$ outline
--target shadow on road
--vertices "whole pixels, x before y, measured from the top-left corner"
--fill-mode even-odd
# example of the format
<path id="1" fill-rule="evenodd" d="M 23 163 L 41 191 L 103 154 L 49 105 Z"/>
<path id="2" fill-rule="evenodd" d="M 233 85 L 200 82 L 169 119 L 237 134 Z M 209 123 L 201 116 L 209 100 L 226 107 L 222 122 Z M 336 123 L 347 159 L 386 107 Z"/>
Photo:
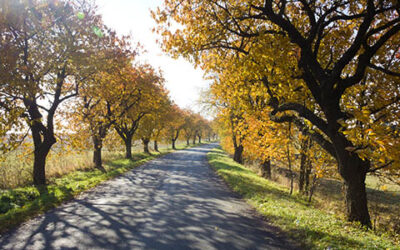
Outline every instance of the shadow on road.
<path id="1" fill-rule="evenodd" d="M 254 215 L 250 208 L 227 189 L 207 165 L 205 155 L 214 145 L 206 145 L 201 147 L 179 151 L 148 163 L 143 167 L 126 175 L 106 183 L 73 202 L 68 203 L 30 222 L 16 230 L 0 238 L 0 246 L 4 249 L 78 249 L 101 248 L 126 249 L 273 249 L 287 249 L 287 242 L 267 229 L 273 230 L 264 224 L 260 218 Z"/>

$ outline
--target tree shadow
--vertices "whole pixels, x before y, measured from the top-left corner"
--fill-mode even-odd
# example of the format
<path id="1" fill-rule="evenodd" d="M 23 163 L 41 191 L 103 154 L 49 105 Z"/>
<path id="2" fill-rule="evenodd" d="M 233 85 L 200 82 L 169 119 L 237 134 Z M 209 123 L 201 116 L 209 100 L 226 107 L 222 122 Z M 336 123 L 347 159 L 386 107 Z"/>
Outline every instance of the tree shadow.
<path id="1" fill-rule="evenodd" d="M 226 154 L 212 151 L 211 156 L 214 161 L 214 165 L 217 170 L 229 170 L 223 173 L 228 183 L 234 183 L 235 189 L 240 190 L 239 194 L 248 199 L 255 199 L 261 203 L 266 202 L 270 199 L 277 200 L 286 200 L 304 206 L 309 206 L 309 203 L 298 196 L 291 195 L 286 191 L 273 188 L 268 185 L 263 185 L 263 181 L 268 182 L 268 180 L 260 179 L 256 181 L 250 176 L 254 176 L 254 172 L 243 167 L 232 165 L 232 163 L 225 163 L 226 158 Z M 306 243 L 301 248 L 310 249 L 321 247 L 312 243 L 317 240 L 323 238 L 328 239 L 333 244 L 340 244 L 339 246 L 330 246 L 334 248 L 337 247 L 344 246 L 356 249 L 363 249 L 369 247 L 368 242 L 338 235 L 332 232 L 326 231 L 326 228 L 321 228 L 321 230 L 315 229 L 311 227 L 304 226 L 302 227 L 297 227 L 296 229 L 290 228 L 291 235 L 293 235 L 299 239 L 310 238 L 310 243 Z M 287 225 L 293 224 L 293 221 L 298 217 L 295 213 L 283 216 L 279 216 L 266 212 L 267 221 L 279 221 Z M 332 180 L 324 180 L 326 185 L 330 187 L 336 187 L 336 189 L 340 190 L 342 184 L 338 181 Z M 266 196 L 266 200 L 263 200 L 259 197 L 263 197 Z M 373 192 L 370 188 L 366 192 Z M 329 190 L 328 192 L 334 192 L 334 190 Z M 250 175 L 245 175 L 246 173 L 250 173 Z M 273 197 L 267 197 L 266 194 Z M 385 192 L 379 191 L 381 193 Z"/>
<path id="2" fill-rule="evenodd" d="M 225 172 L 224 175 L 227 179 L 227 183 L 234 183 L 239 186 L 240 186 L 239 190 L 243 190 L 243 193 L 238 193 L 244 197 L 252 196 L 256 196 L 260 197 L 266 193 L 280 198 L 278 199 L 283 199 L 300 203 L 307 206 L 308 204 L 307 202 L 295 196 L 291 195 L 286 191 L 275 188 L 271 188 L 267 185 L 263 185 L 264 182 L 268 182 L 268 180 L 261 179 L 256 182 L 250 176 L 254 174 L 252 171 L 244 168 L 220 161 L 217 159 L 215 159 L 215 167 L 220 170 L 229 170 L 229 172 Z M 225 157 L 227 156 L 223 154 L 215 153 Z M 249 176 L 243 175 L 247 173 L 251 174 Z"/>
<path id="3" fill-rule="evenodd" d="M 125 175 L 110 181 L 86 193 L 78 199 L 53 210 L 0 238 L 0 247 L 16 249 L 38 248 L 43 249 L 80 249 L 101 248 L 124 249 L 287 249 L 293 248 L 285 238 L 276 234 L 276 229 L 269 226 L 259 217 L 254 215 L 254 211 L 227 188 L 206 164 L 205 152 L 198 154 L 196 150 L 184 153 L 174 153 L 146 164 L 146 167 L 132 171 Z"/>
<path id="4" fill-rule="evenodd" d="M 131 159 L 127 159 L 125 158 L 116 160 L 104 161 L 106 162 L 104 163 L 113 168 L 117 168 L 126 167 L 134 163 L 145 159 L 152 155 L 147 154 L 143 153 L 136 153 L 138 154 L 133 154 Z"/>

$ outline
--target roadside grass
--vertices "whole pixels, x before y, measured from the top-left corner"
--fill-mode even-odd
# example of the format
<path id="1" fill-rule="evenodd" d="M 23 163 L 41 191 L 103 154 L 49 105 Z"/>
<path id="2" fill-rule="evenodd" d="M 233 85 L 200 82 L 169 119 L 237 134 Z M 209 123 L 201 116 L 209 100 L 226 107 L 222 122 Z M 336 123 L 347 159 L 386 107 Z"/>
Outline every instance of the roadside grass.
<path id="1" fill-rule="evenodd" d="M 32 147 L 24 147 L 4 154 L 3 156 L 0 151 L 0 190 L 27 186 L 32 183 L 32 174 L 33 158 Z M 93 169 L 92 158 L 93 153 L 92 150 L 83 150 L 71 149 L 67 150 L 59 145 L 56 145 L 50 152 L 50 153 L 46 160 L 46 174 L 48 178 L 59 177 L 78 170 L 89 170 Z M 123 158 L 125 154 L 123 145 L 106 145 L 102 153 L 104 161 L 108 161 Z M 135 141 L 132 146 L 132 152 L 139 152 L 143 151 L 143 147 L 140 141 Z M 160 142 L 159 147 L 160 150 L 166 150 L 171 148 L 170 143 Z M 178 141 L 177 146 L 183 146 L 187 142 Z"/>
<path id="2" fill-rule="evenodd" d="M 302 248 L 309 249 L 400 249 L 400 242 L 396 240 L 388 234 L 377 235 L 373 231 L 364 229 L 354 223 L 347 222 L 337 215 L 320 210 L 310 205 L 298 195 L 289 195 L 288 188 L 284 186 L 260 177 L 254 172 L 240 164 L 236 163 L 219 148 L 216 148 L 208 154 L 208 159 L 210 164 L 214 169 L 227 183 L 233 190 L 241 195 L 264 216 L 272 224 L 279 227 L 290 237 L 300 244 Z"/>
<path id="3" fill-rule="evenodd" d="M 382 232 L 391 232 L 395 237 L 400 238 L 400 218 L 399 214 L 400 202 L 400 185 L 391 184 L 375 176 L 367 176 L 366 185 L 369 209 L 373 228 L 378 234 Z M 345 217 L 345 212 L 343 208 L 345 206 L 342 181 L 338 179 L 328 178 L 320 178 L 314 191 L 312 205 L 330 213 L 334 213 L 338 216 Z M 273 181 L 289 187 L 290 185 L 290 178 L 281 172 L 279 171 L 273 171 Z M 260 169 L 256 166 L 247 166 L 257 173 Z M 294 186 L 295 190 L 298 189 L 297 183 L 299 182 L 295 181 Z M 297 179 L 297 171 L 296 174 Z"/>
<path id="4" fill-rule="evenodd" d="M 121 158 L 117 159 L 105 160 L 103 165 L 107 172 L 103 172 L 97 169 L 92 168 L 88 168 L 71 172 L 60 177 L 53 177 L 49 179 L 49 183 L 46 187 L 38 188 L 34 186 L 29 186 L 3 190 L 0 189 L 0 232 L 4 232 L 35 216 L 59 205 L 75 197 L 82 192 L 92 188 L 104 181 L 111 179 L 122 174 L 151 160 L 174 151 L 169 148 L 162 148 L 159 153 L 153 151 L 150 155 L 143 153 L 133 153 L 133 159 L 131 160 Z M 187 146 L 179 143 L 177 150 L 200 145 L 198 144 Z"/>

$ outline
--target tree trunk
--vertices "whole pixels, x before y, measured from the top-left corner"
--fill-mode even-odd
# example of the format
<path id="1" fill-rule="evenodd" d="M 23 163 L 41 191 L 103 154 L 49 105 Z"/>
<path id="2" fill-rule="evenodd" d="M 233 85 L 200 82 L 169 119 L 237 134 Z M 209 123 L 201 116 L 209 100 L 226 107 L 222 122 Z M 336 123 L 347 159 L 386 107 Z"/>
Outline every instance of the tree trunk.
<path id="1" fill-rule="evenodd" d="M 132 159 L 132 138 L 127 137 L 124 141 L 126 149 L 126 153 L 125 158 L 128 159 Z"/>
<path id="2" fill-rule="evenodd" d="M 201 136 L 198 136 L 198 142 L 201 143 Z"/>
<path id="3" fill-rule="evenodd" d="M 238 145 L 240 146 L 235 146 L 234 149 L 234 158 L 233 156 L 234 161 L 235 161 L 241 164 L 243 163 L 243 145 Z"/>
<path id="4" fill-rule="evenodd" d="M 349 221 L 355 221 L 359 222 L 363 225 L 371 228 L 371 224 L 370 217 L 367 204 L 367 198 L 365 182 L 367 172 L 365 166 L 361 163 L 361 166 L 352 169 L 358 169 L 358 171 L 352 171 L 353 173 L 346 176 L 344 181 L 345 187 L 345 199 L 347 211 L 347 217 Z M 353 159 L 353 162 L 347 162 L 350 164 L 352 163 L 359 166 L 360 163 Z"/>
<path id="5" fill-rule="evenodd" d="M 370 218 L 367 205 L 367 198 L 365 186 L 365 181 L 355 180 L 361 177 L 356 175 L 352 182 L 345 182 L 346 198 L 346 203 L 348 215 L 348 221 L 359 221 L 363 225 L 367 225 L 365 226 L 371 227 Z"/>
<path id="6" fill-rule="evenodd" d="M 114 127 L 116 131 L 123 141 L 124 141 L 126 150 L 125 154 L 125 158 L 128 159 L 132 159 L 132 142 L 133 136 L 135 133 L 137 129 L 139 122 L 140 119 L 132 122 L 130 129 L 126 123 L 124 126 L 119 125 Z M 111 124 L 109 124 L 109 126 L 105 127 L 104 134 L 102 137 L 104 140 L 107 131 L 108 129 Z"/>
<path id="7" fill-rule="evenodd" d="M 304 192 L 305 194 L 309 194 L 310 190 L 311 190 L 310 181 L 312 167 L 312 163 L 311 163 L 310 159 L 307 159 L 306 166 L 305 165 L 304 182 Z"/>
<path id="8" fill-rule="evenodd" d="M 196 134 L 193 138 L 192 144 L 195 145 L 196 143 Z"/>
<path id="9" fill-rule="evenodd" d="M 35 150 L 34 153 L 34 159 L 33 176 L 33 180 L 35 185 L 46 185 L 46 181 L 45 168 L 46 158 L 49 152 L 49 150 Z"/>
<path id="10" fill-rule="evenodd" d="M 158 144 L 157 140 L 154 140 L 154 149 L 157 153 L 158 151 L 159 153 Z"/>
<path id="11" fill-rule="evenodd" d="M 308 183 L 306 187 L 307 187 L 308 200 L 309 204 L 312 200 L 312 197 L 314 193 L 315 189 L 317 185 L 317 175 L 315 174 L 314 173 L 311 185 L 309 185 L 310 175 L 308 175 Z"/>
<path id="12" fill-rule="evenodd" d="M 305 188 L 305 184 L 306 166 L 306 157 L 304 153 L 301 153 L 300 160 L 300 165 L 299 180 L 299 184 L 298 182 L 299 187 L 298 188 L 300 193 L 303 194 L 304 194 L 306 189 Z"/>
<path id="13" fill-rule="evenodd" d="M 101 139 L 97 138 L 98 137 L 93 137 L 94 150 L 93 155 L 93 163 L 95 164 L 95 168 L 101 169 L 101 170 L 103 169 L 102 164 L 102 143 Z"/>
<path id="14" fill-rule="evenodd" d="M 359 222 L 364 226 L 372 228 L 372 226 L 368 209 L 368 205 L 365 182 L 366 176 L 370 167 L 370 163 L 368 160 L 364 160 L 359 157 L 357 153 L 348 151 L 347 148 L 354 145 L 343 135 L 339 132 L 335 132 L 331 139 L 334 146 L 336 157 L 338 164 L 338 171 L 344 180 L 345 190 L 345 199 L 347 214 L 347 220 Z"/>
<path id="15" fill-rule="evenodd" d="M 305 194 L 308 192 L 309 188 L 309 181 L 311 169 L 311 162 L 307 154 L 312 144 L 312 143 L 309 138 L 304 138 L 301 143 L 300 163 L 299 184 L 299 191 L 301 194 Z"/>
<path id="16" fill-rule="evenodd" d="M 97 147 L 95 146 L 93 154 L 93 162 L 95 165 L 95 167 L 99 169 L 102 168 L 102 149 L 101 147 Z"/>
<path id="17" fill-rule="evenodd" d="M 102 165 L 102 155 L 103 139 L 106 137 L 109 126 L 105 124 L 104 126 L 99 123 L 97 127 L 91 129 L 92 134 L 92 138 L 94 149 L 93 158 L 93 162 L 95 165 L 95 167 L 103 172 L 106 172 L 106 170 Z"/>
<path id="18" fill-rule="evenodd" d="M 294 179 L 292 168 L 292 163 L 290 153 L 290 149 L 288 144 L 287 147 L 287 153 L 288 165 L 290 177 L 290 196 L 293 192 L 293 186 L 294 182 L 293 178 Z"/>
<path id="19" fill-rule="evenodd" d="M 144 138 L 142 138 L 142 142 L 144 147 L 144 153 L 150 154 L 149 147 L 149 145 L 150 139 Z"/>
<path id="20" fill-rule="evenodd" d="M 57 142 L 52 132 L 46 131 L 44 133 L 44 138 L 42 142 L 41 130 L 35 125 L 31 127 L 32 135 L 34 142 L 34 156 L 33 177 L 33 181 L 36 186 L 46 185 L 46 171 L 45 167 L 46 161 L 47 156 L 50 151 L 51 147 Z"/>
<path id="21" fill-rule="evenodd" d="M 191 145 L 190 144 L 190 141 L 188 137 L 187 142 L 187 146 Z"/>
<path id="22" fill-rule="evenodd" d="M 172 149 L 176 150 L 175 143 L 176 140 L 174 139 L 172 139 Z"/>
<path id="23" fill-rule="evenodd" d="M 263 162 L 262 165 L 262 175 L 264 178 L 271 179 L 272 176 L 271 171 L 271 162 L 269 158 Z"/>

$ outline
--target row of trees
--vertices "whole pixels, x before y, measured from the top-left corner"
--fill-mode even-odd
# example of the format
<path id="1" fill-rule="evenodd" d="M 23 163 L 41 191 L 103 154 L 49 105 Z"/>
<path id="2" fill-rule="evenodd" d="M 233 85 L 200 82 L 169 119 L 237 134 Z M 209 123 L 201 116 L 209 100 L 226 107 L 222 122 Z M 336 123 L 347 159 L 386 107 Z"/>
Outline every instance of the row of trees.
<path id="1" fill-rule="evenodd" d="M 46 185 L 46 159 L 58 138 L 68 141 L 70 146 L 81 145 L 94 149 L 93 160 L 96 167 L 103 170 L 102 163 L 102 148 L 107 135 L 115 131 L 125 144 L 126 158 L 132 158 L 132 141 L 139 139 L 143 142 L 145 152 L 149 152 L 147 144 L 154 139 L 156 151 L 158 141 L 165 138 L 172 142 L 173 149 L 181 131 L 185 131 L 185 138 L 211 136 L 209 122 L 200 116 L 190 111 L 181 109 L 170 100 L 161 73 L 148 64 L 139 63 L 136 58 L 141 52 L 141 47 L 134 47 L 129 43 L 130 37 L 118 37 L 115 32 L 104 25 L 100 16 L 96 14 L 96 7 L 87 1 L 48 1 L 34 0 L 26 1 L 0 0 L 0 139 L 2 157 L 7 152 L 15 149 L 24 141 L 32 141 L 34 158 L 33 167 L 33 182 L 37 185 Z"/>
<path id="2" fill-rule="evenodd" d="M 165 0 L 163 6 L 152 13 L 158 24 L 158 32 L 163 36 L 163 48 L 175 56 L 183 56 L 205 69 L 214 80 L 212 87 L 213 98 L 212 103 L 219 107 L 221 126 L 230 138 L 235 151 L 235 160 L 241 162 L 244 149 L 268 166 L 271 160 L 285 159 L 290 168 L 292 164 L 294 152 L 300 152 L 303 166 L 311 160 L 314 166 L 320 169 L 333 159 L 337 162 L 336 171 L 344 181 L 346 206 L 348 219 L 370 227 L 371 223 L 368 209 L 365 182 L 367 174 L 376 174 L 398 179 L 400 166 L 400 145 L 398 125 L 400 121 L 400 71 L 400 5 L 398 1 L 385 0 L 339 1 L 225 0 L 221 1 L 205 0 Z M 299 143 L 292 143 L 296 137 Z"/>

